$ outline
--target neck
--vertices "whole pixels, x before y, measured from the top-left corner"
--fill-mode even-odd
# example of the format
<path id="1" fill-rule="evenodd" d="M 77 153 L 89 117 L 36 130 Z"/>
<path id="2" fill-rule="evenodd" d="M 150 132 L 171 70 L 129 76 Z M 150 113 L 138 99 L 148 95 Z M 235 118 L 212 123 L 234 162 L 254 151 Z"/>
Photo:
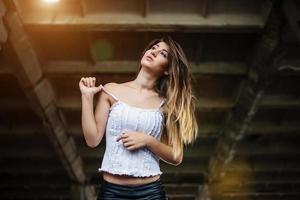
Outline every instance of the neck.
<path id="1" fill-rule="evenodd" d="M 137 77 L 132 81 L 137 89 L 140 90 L 147 90 L 149 91 L 154 89 L 157 78 L 158 77 L 154 76 L 153 75 L 146 72 L 142 69 L 141 69 Z"/>

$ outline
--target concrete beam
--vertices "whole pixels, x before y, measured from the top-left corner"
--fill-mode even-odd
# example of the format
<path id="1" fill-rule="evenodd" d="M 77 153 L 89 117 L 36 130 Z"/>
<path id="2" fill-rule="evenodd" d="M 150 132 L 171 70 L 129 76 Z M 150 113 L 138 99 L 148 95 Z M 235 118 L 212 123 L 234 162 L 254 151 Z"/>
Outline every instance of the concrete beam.
<path id="1" fill-rule="evenodd" d="M 77 151 L 73 138 L 67 135 L 63 113 L 56 107 L 56 96 L 51 84 L 43 74 L 39 60 L 36 54 L 35 50 L 23 28 L 23 25 L 17 12 L 9 12 L 6 17 L 7 23 L 11 31 L 9 39 L 10 44 L 13 48 L 20 62 L 20 65 L 14 67 L 14 73 L 30 103 L 33 110 L 40 116 L 44 123 L 44 130 L 50 139 L 59 158 L 70 177 L 72 179 L 80 183 L 84 183 L 87 181 L 83 167 L 81 158 Z"/>
<path id="2" fill-rule="evenodd" d="M 228 118 L 227 124 L 216 146 L 216 149 L 209 162 L 209 166 L 207 180 L 208 184 L 210 185 L 219 180 L 224 176 L 229 165 L 232 161 L 236 153 L 236 148 L 238 143 L 247 132 L 255 114 L 256 113 L 266 89 L 272 80 L 272 75 L 275 67 L 273 61 L 276 55 L 275 53 L 280 37 L 280 25 L 282 22 L 282 18 L 279 11 L 279 3 L 273 9 L 270 17 L 267 23 L 267 26 L 262 36 L 262 38 L 257 45 L 252 59 L 251 68 L 251 72 L 243 90 L 242 90 L 236 105 L 233 109 Z"/>
<path id="3" fill-rule="evenodd" d="M 133 61 L 117 61 L 97 62 L 96 64 L 92 64 L 89 62 L 81 61 L 83 62 L 77 61 L 49 61 L 43 66 L 43 70 L 45 74 L 49 75 L 54 74 L 68 74 L 99 73 L 136 73 L 137 69 L 138 63 Z M 236 75 L 246 75 L 248 70 L 247 66 L 243 63 L 237 62 L 202 62 L 198 64 L 191 63 L 192 73 L 195 74 L 215 74 Z"/>
<path id="4" fill-rule="evenodd" d="M 173 13 L 155 14 L 149 14 L 145 17 L 141 15 L 126 13 L 127 14 L 117 13 L 96 13 L 92 15 L 80 16 L 69 15 L 65 13 L 61 16 L 58 12 L 55 18 L 48 14 L 34 12 L 24 15 L 24 23 L 25 27 L 31 30 L 40 30 L 59 31 L 63 30 L 84 31 L 140 31 L 183 32 L 259 32 L 264 28 L 265 22 L 260 14 L 248 13 L 250 14 L 212 14 L 208 17 L 204 17 L 198 14 L 185 14 L 185 15 Z"/>

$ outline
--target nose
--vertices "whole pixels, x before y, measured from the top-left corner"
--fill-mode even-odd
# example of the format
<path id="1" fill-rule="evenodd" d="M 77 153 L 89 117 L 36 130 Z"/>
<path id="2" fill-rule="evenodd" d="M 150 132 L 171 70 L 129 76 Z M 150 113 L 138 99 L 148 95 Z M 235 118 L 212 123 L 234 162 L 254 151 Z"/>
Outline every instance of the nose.
<path id="1" fill-rule="evenodd" d="M 155 58 L 158 52 L 157 50 L 152 50 L 151 52 L 151 56 L 152 54 Z"/>

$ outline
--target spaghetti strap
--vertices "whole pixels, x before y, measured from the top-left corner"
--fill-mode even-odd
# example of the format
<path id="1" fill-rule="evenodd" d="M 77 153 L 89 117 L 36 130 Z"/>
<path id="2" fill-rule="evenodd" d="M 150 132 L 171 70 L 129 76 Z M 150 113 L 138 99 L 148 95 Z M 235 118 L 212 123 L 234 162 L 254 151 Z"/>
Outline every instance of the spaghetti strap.
<path id="1" fill-rule="evenodd" d="M 161 108 L 165 102 L 165 99 L 163 99 L 159 106 L 159 108 Z"/>
<path id="2" fill-rule="evenodd" d="M 102 90 L 113 98 L 114 100 L 119 101 L 119 99 L 111 93 L 107 91 L 103 86 L 102 89 Z"/>

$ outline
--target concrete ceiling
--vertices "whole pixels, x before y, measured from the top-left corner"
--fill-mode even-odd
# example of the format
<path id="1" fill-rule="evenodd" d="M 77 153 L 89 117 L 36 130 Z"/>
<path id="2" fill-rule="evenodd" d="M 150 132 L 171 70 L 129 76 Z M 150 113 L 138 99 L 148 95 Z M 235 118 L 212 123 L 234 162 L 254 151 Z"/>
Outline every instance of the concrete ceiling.
<path id="1" fill-rule="evenodd" d="M 165 35 L 170 35 L 181 44 L 190 62 L 195 80 L 193 84 L 198 100 L 197 108 L 200 136 L 194 145 L 185 149 L 184 161 L 180 166 L 176 167 L 161 163 L 163 173 L 162 178 L 170 199 L 234 200 L 245 199 L 285 199 L 300 199 L 300 149 L 299 144 L 300 140 L 300 65 L 299 54 L 300 50 L 299 3 L 294 0 L 277 1 L 265 0 L 188 0 L 184 1 L 128 0 L 119 1 L 85 0 L 61 0 L 58 4 L 50 5 L 38 0 L 0 0 L 0 177 L 1 199 L 93 199 L 99 190 L 100 178 L 96 168 L 100 166 L 104 150 L 104 142 L 94 149 L 89 148 L 85 143 L 81 127 L 81 104 L 78 82 L 82 76 L 96 76 L 100 85 L 109 82 L 124 82 L 134 78 L 142 50 L 151 39 Z"/>

